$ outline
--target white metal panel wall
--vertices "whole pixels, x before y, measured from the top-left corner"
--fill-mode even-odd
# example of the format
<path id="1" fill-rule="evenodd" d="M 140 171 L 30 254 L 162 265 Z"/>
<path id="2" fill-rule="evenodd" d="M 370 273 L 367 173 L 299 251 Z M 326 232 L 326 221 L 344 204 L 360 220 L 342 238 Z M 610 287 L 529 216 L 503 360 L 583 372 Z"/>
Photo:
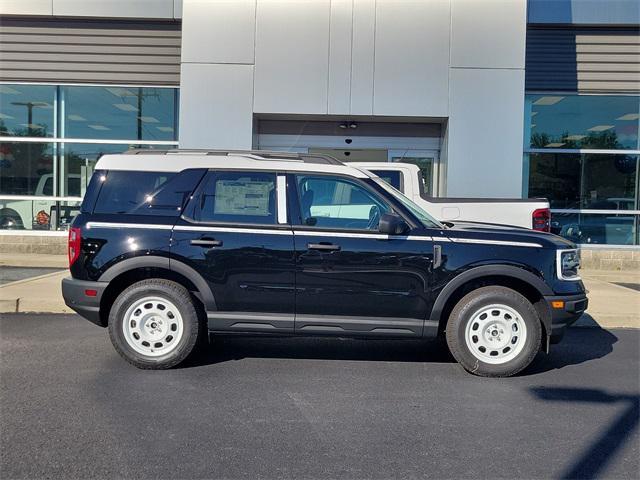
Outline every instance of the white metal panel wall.
<path id="1" fill-rule="evenodd" d="M 273 0 L 258 2 L 256 17 L 255 93 L 254 112 L 327 114 L 327 92 L 330 4 L 330 0 L 310 0 L 302 1 Z"/>
<path id="2" fill-rule="evenodd" d="M 0 0 L 0 14 L 9 15 L 40 15 L 44 16 L 53 14 L 53 0 Z"/>
<path id="3" fill-rule="evenodd" d="M 498 68 L 524 68 L 527 0 L 456 0 L 451 2 L 451 67 Z"/>
<path id="4" fill-rule="evenodd" d="M 448 155 L 446 195 L 456 197 L 522 197 L 523 107 L 524 85 L 524 69 L 451 69 L 450 88 L 450 114 L 447 145 Z"/>
<path id="5" fill-rule="evenodd" d="M 182 64 L 181 76 L 180 115 L 180 148 L 209 148 L 250 149 L 252 145 L 252 113 L 253 65 L 246 65 Z"/>
<path id="6" fill-rule="evenodd" d="M 373 93 L 375 46 L 375 32 L 376 0 L 353 0 L 352 41 L 351 91 L 351 104 L 350 113 L 356 115 L 373 115 Z"/>
<path id="7" fill-rule="evenodd" d="M 432 0 L 428 2 L 417 2 L 413 0 L 377 0 L 375 36 L 374 104 L 373 113 L 377 115 L 434 116 L 446 116 L 448 112 L 449 23 L 450 11 L 449 0 Z"/>
<path id="8" fill-rule="evenodd" d="M 85 17 L 90 16 L 119 18 L 124 17 L 147 18 L 173 18 L 174 14 L 174 0 L 63 0 L 53 0 L 53 15 L 72 16 Z"/>
<path id="9" fill-rule="evenodd" d="M 185 11 L 182 32 L 182 62 L 215 63 L 239 63 L 254 64 L 254 40 L 256 0 L 194 0 L 186 3 L 184 7 Z"/>
<path id="10" fill-rule="evenodd" d="M 353 0 L 331 0 L 330 32 L 329 43 L 328 93 L 328 114 L 348 114 L 350 110 L 352 47 Z"/>

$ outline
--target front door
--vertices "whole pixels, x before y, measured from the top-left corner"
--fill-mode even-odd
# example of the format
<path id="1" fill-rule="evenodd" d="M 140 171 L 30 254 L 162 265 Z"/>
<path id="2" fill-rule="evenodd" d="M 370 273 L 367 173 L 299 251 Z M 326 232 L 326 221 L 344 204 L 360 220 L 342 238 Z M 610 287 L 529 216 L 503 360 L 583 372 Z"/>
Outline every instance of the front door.
<path id="1" fill-rule="evenodd" d="M 430 282 L 433 254 L 433 248 L 430 237 L 391 236 L 379 233 L 378 224 L 381 214 L 392 212 L 392 207 L 381 198 L 373 188 L 355 179 L 331 175 L 299 174 L 290 176 L 289 185 L 295 187 L 296 193 L 289 196 L 299 208 L 292 208 L 296 257 L 296 332 L 307 333 L 346 335 L 361 334 L 366 335 L 421 336 L 426 314 L 430 305 Z"/>
<path id="2" fill-rule="evenodd" d="M 292 333 L 294 325 L 294 270 L 293 233 L 287 221 L 285 193 L 285 176 L 270 172 L 234 171 L 211 171 L 207 175 L 182 216 L 174 228 L 171 252 L 172 260 L 187 264 L 205 279 L 214 297 L 215 306 L 210 306 L 207 313 L 209 329 L 219 331 L 247 331 Z"/>

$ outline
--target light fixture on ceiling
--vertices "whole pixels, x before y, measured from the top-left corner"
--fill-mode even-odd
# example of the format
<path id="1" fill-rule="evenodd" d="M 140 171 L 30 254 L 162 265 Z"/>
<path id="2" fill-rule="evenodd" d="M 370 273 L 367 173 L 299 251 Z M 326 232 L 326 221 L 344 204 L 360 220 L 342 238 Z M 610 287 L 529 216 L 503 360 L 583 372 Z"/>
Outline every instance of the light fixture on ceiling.
<path id="1" fill-rule="evenodd" d="M 125 103 L 119 103 L 117 104 L 113 104 L 113 106 L 123 111 L 130 111 L 128 112 L 138 111 L 138 107 Z"/>
<path id="2" fill-rule="evenodd" d="M 553 143 L 549 143 L 544 147 L 553 148 L 557 148 L 562 146 L 566 143 L 556 142 L 551 142 Z"/>
<path id="3" fill-rule="evenodd" d="M 147 123 L 160 123 L 159 120 L 154 117 L 150 116 L 140 116 L 138 117 L 142 122 Z"/>
<path id="4" fill-rule="evenodd" d="M 69 120 L 76 121 L 86 121 L 86 118 L 83 117 L 79 115 L 74 114 L 70 114 L 66 116 Z"/>
<path id="5" fill-rule="evenodd" d="M 566 137 L 566 140 L 574 141 L 578 141 L 586 137 L 586 135 L 570 135 Z"/>
<path id="6" fill-rule="evenodd" d="M 171 127 L 167 126 L 158 126 L 156 127 L 159 131 L 166 132 L 172 132 L 175 130 Z"/>
<path id="7" fill-rule="evenodd" d="M 94 130 L 102 131 L 106 131 L 111 129 L 103 125 L 86 125 L 90 128 Z"/>
<path id="8" fill-rule="evenodd" d="M 358 128 L 358 124 L 355 122 L 350 122 L 349 124 L 349 128 L 354 129 Z"/>
<path id="9" fill-rule="evenodd" d="M 21 94 L 21 92 L 15 89 L 10 87 L 7 85 L 0 85 L 0 93 L 4 94 L 8 94 L 13 95 Z"/>
<path id="10" fill-rule="evenodd" d="M 588 131 L 596 132 L 600 132 L 608 130 L 615 127 L 613 126 L 615 125 L 596 125 L 596 126 L 589 128 Z"/>
<path id="11" fill-rule="evenodd" d="M 125 88 L 119 87 L 108 87 L 105 89 L 114 95 L 114 96 L 121 97 L 136 97 L 137 95 L 131 91 Z"/>
<path id="12" fill-rule="evenodd" d="M 15 117 L 1 113 L 0 114 L 0 119 L 12 119 Z"/>
<path id="13" fill-rule="evenodd" d="M 640 118 L 640 114 L 634 113 L 628 113 L 630 114 L 626 114 L 617 118 L 616 119 L 616 120 L 627 121 L 637 120 Z"/>
<path id="14" fill-rule="evenodd" d="M 544 96 L 532 103 L 535 105 L 547 106 L 556 104 L 565 98 L 564 96 Z"/>
<path id="15" fill-rule="evenodd" d="M 338 124 L 339 128 L 343 129 L 347 129 L 348 128 L 348 124 L 345 122 Z"/>

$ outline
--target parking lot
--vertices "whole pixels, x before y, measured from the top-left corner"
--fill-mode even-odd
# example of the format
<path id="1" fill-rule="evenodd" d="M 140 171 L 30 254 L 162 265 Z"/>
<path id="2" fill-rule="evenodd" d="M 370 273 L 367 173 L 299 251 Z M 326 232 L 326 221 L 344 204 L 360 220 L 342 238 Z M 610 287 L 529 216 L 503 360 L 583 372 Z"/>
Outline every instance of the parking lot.
<path id="1" fill-rule="evenodd" d="M 318 339 L 223 338 L 187 367 L 169 371 L 139 371 L 121 360 L 110 345 L 107 332 L 73 315 L 3 315 L 0 324 L 1 477 L 5 478 L 82 477 L 195 478 L 214 477 L 237 478 L 542 478 L 634 478 L 640 469 L 639 427 L 639 330 L 624 329 L 574 328 L 549 356 L 541 355 L 530 369 L 516 378 L 497 380 L 477 378 L 463 372 L 439 343 Z"/>

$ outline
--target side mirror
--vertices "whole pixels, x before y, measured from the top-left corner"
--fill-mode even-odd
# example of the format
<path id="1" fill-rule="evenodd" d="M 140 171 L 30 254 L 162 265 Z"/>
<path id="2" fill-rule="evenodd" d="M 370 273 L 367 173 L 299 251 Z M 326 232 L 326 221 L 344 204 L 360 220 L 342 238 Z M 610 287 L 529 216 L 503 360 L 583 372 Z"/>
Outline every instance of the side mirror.
<path id="1" fill-rule="evenodd" d="M 392 235 L 400 235 L 406 233 L 409 229 L 409 227 L 405 221 L 401 217 L 396 214 L 386 213 L 381 216 L 378 229 L 382 233 Z"/>

